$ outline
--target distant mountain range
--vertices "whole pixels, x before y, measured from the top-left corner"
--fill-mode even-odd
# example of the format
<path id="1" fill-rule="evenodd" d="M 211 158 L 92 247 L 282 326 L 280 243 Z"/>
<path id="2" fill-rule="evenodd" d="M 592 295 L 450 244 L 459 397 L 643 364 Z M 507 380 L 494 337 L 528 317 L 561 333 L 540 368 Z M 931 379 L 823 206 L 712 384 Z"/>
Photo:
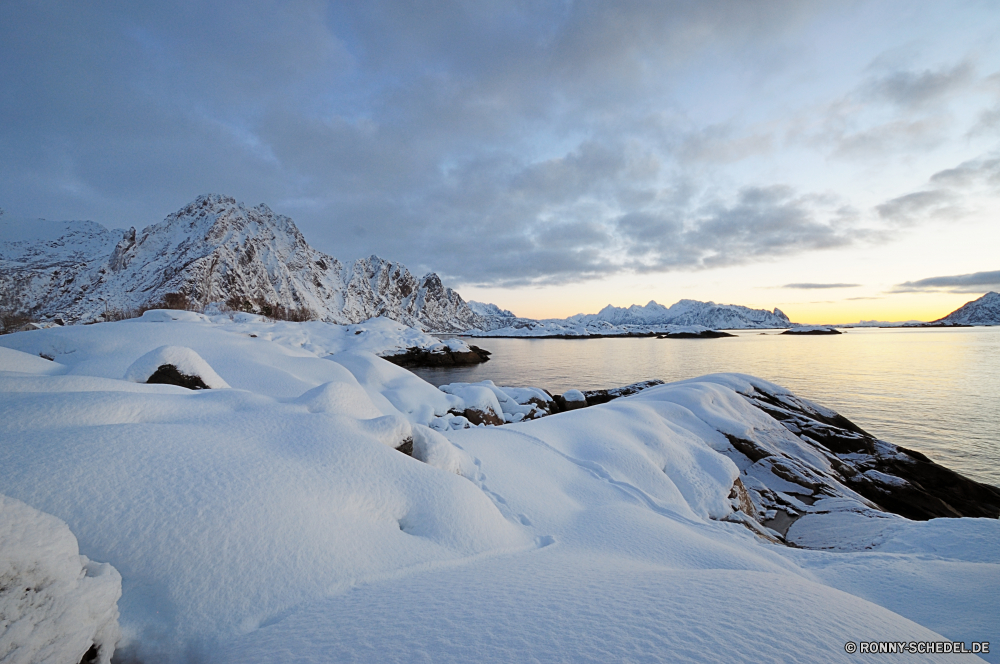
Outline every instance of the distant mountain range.
<path id="1" fill-rule="evenodd" d="M 989 292 L 979 298 L 967 303 L 946 316 L 931 323 L 933 325 L 1000 325 L 1000 293 L 994 292 Z"/>
<path id="2" fill-rule="evenodd" d="M 652 332 L 675 333 L 683 330 L 694 333 L 707 329 L 732 329 L 787 328 L 795 325 L 777 308 L 772 311 L 753 309 L 747 307 L 689 300 L 681 300 L 667 308 L 651 300 L 646 306 L 635 305 L 625 308 L 608 305 L 596 314 L 579 314 L 563 319 L 536 320 L 514 317 L 509 311 L 505 317 L 490 309 L 489 327 L 481 327 L 480 336 L 527 337 L 565 336 L 615 336 L 633 334 L 647 334 Z"/>
<path id="3" fill-rule="evenodd" d="M 679 326 L 714 328 L 779 328 L 793 325 L 780 310 L 768 311 L 684 299 L 667 308 L 655 302 L 623 308 L 608 306 L 596 314 L 579 314 L 566 319 L 538 321 L 519 317 L 490 303 L 465 302 L 457 292 L 444 286 L 436 273 L 417 278 L 403 265 L 372 255 L 347 265 L 311 247 L 290 218 L 273 213 L 265 204 L 250 208 L 230 197 L 211 194 L 202 196 L 158 223 L 143 228 L 113 231 L 91 221 L 56 222 L 41 220 L 19 221 L 0 216 L 0 290 L 5 300 L 0 307 L 16 308 L 35 317 L 85 323 L 105 319 L 109 312 L 153 306 L 179 296 L 198 309 L 217 302 L 248 308 L 277 307 L 305 312 L 324 321 L 346 324 L 384 316 L 423 330 L 452 333 L 473 330 L 505 336 L 540 336 L 566 334 L 617 334 Z"/>

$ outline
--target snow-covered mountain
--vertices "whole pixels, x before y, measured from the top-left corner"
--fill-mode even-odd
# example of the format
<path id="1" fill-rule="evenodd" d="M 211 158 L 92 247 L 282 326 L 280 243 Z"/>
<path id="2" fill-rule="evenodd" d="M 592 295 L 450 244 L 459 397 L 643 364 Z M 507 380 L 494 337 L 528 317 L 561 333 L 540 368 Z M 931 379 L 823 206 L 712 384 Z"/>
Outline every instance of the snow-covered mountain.
<path id="1" fill-rule="evenodd" d="M 772 311 L 753 309 L 744 306 L 720 304 L 690 300 L 681 300 L 668 308 L 651 300 L 646 306 L 635 305 L 625 308 L 608 305 L 596 314 L 579 314 L 563 319 L 548 319 L 540 321 L 509 316 L 480 316 L 480 331 L 475 336 L 531 337 L 629 336 L 679 332 L 698 333 L 708 330 L 729 329 L 784 328 L 793 326 L 785 314 L 776 308 Z M 477 305 L 481 307 L 496 305 Z"/>
<path id="2" fill-rule="evenodd" d="M 600 321 L 617 325 L 646 325 L 653 326 L 672 325 L 689 326 L 698 325 L 713 329 L 774 328 L 783 328 L 792 325 L 786 315 L 777 308 L 772 311 L 753 309 L 744 306 L 721 304 L 683 299 L 667 308 L 651 300 L 646 306 L 635 305 L 625 308 L 608 305 L 596 314 L 580 314 L 567 318 L 565 322 L 585 324 Z"/>
<path id="3" fill-rule="evenodd" d="M 994 292 L 989 292 L 978 299 L 971 301 L 944 317 L 932 322 L 932 324 L 977 325 L 1000 325 L 1000 293 Z"/>
<path id="4" fill-rule="evenodd" d="M 178 292 L 200 307 L 213 302 L 243 302 L 309 310 L 315 317 L 334 323 L 356 323 L 381 315 L 424 330 L 459 331 L 478 326 L 479 318 L 454 290 L 445 287 L 435 273 L 417 279 L 404 265 L 372 256 L 347 265 L 311 247 L 290 218 L 273 213 L 265 204 L 249 208 L 229 197 L 212 194 L 201 197 L 159 223 L 142 229 L 112 232 L 93 222 L 61 222 L 0 220 L 0 286 L 10 299 L 36 316 L 84 322 L 98 319 L 106 309 L 130 309 L 160 303 L 166 295 Z"/>

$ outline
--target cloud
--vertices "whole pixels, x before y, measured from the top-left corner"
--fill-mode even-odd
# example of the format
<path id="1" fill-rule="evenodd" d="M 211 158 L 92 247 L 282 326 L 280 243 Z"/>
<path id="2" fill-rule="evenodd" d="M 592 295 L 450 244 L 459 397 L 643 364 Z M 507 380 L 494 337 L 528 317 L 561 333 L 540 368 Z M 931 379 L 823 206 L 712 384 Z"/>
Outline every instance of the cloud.
<path id="1" fill-rule="evenodd" d="M 970 191 L 985 189 L 988 196 L 1000 194 L 1000 157 L 991 154 L 963 162 L 955 167 L 938 171 L 931 176 L 923 189 L 890 199 L 876 206 L 875 210 L 881 218 L 899 225 L 910 225 L 929 219 L 955 220 L 970 213 L 967 202 L 970 198 Z"/>
<path id="2" fill-rule="evenodd" d="M 957 199 L 956 195 L 945 189 L 931 189 L 933 190 L 915 192 L 896 197 L 876 206 L 876 210 L 881 217 L 890 221 L 906 224 L 913 223 L 920 218 L 928 216 L 944 216 L 953 212 L 955 203 Z"/>
<path id="3" fill-rule="evenodd" d="M 782 286 L 782 288 L 797 289 L 822 289 L 845 288 L 852 288 L 862 286 L 859 284 L 835 283 L 793 283 Z"/>
<path id="4" fill-rule="evenodd" d="M 873 98 L 890 102 L 899 106 L 911 108 L 924 106 L 930 103 L 948 98 L 967 87 L 974 80 L 974 69 L 970 61 L 964 61 L 950 67 L 944 67 L 934 70 L 926 69 L 920 72 L 903 70 L 896 70 L 870 79 L 863 85 L 862 90 L 865 95 Z"/>
<path id="5" fill-rule="evenodd" d="M 889 292 L 898 293 L 936 291 L 941 291 L 957 293 L 982 293 L 992 290 L 1000 290 L 1000 270 L 960 275 L 934 277 L 913 281 L 904 282 L 893 287 Z"/>
<path id="6" fill-rule="evenodd" d="M 456 284 L 518 285 L 567 282 L 626 271 L 702 270 L 842 247 L 878 239 L 846 196 L 819 197 L 797 178 L 797 166 L 756 168 L 783 150 L 786 107 L 814 109 L 793 84 L 830 61 L 799 63 L 814 47 L 808 35 L 825 33 L 831 12 L 843 19 L 855 16 L 840 3 L 724 0 L 713 3 L 642 0 L 634 2 L 351 2 L 247 0 L 243 2 L 181 0 L 174 3 L 77 3 L 12 0 L 0 4 L 0 201 L 16 215 L 95 219 L 109 226 L 143 226 L 160 220 L 201 193 L 214 190 L 291 215 L 313 246 L 347 260 L 374 252 L 405 263 L 414 271 L 436 270 Z M 935 143 L 942 125 L 928 111 L 966 88 L 971 63 L 922 70 L 903 67 L 868 78 L 869 102 L 895 110 L 877 123 L 853 124 L 850 108 L 830 122 L 845 150 L 901 150 Z M 936 209 L 917 201 L 886 202 L 887 215 L 901 219 Z M 854 71 L 836 84 L 857 88 Z"/>

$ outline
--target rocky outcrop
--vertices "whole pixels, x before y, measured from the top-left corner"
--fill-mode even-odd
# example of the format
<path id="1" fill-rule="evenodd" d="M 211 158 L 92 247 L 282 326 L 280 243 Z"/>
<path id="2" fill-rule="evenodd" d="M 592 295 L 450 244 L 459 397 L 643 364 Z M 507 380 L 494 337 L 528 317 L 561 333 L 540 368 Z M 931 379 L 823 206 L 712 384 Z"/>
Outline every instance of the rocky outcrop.
<path id="1" fill-rule="evenodd" d="M 735 335 L 717 330 L 704 330 L 696 332 L 688 332 L 690 331 L 668 333 L 656 336 L 660 339 L 710 339 L 730 337 L 734 337 Z"/>
<path id="2" fill-rule="evenodd" d="M 729 434 L 725 435 L 732 447 L 731 455 L 741 469 L 741 485 L 753 506 L 749 511 L 739 491 L 734 491 L 734 500 L 741 504 L 737 509 L 749 516 L 772 536 L 782 541 L 790 526 L 805 514 L 845 511 L 875 515 L 879 512 L 889 512 L 914 520 L 924 520 L 942 517 L 1000 517 L 1000 488 L 974 481 L 931 461 L 925 455 L 878 439 L 839 414 L 787 393 L 770 392 L 758 383 L 741 394 L 748 402 L 771 417 L 787 431 L 785 436 L 755 430 L 753 440 Z"/>
<path id="3" fill-rule="evenodd" d="M 833 327 L 819 326 L 805 326 L 792 328 L 781 333 L 784 335 L 794 335 L 798 336 L 813 335 L 838 335 L 843 333 Z"/>
<path id="4" fill-rule="evenodd" d="M 455 351 L 449 348 L 437 349 L 430 349 L 415 347 L 408 348 L 405 352 L 389 355 L 380 355 L 384 359 L 404 368 L 422 367 L 463 366 L 485 362 L 489 360 L 490 352 L 471 344 L 468 351 Z"/>
<path id="5" fill-rule="evenodd" d="M 1000 325 L 1000 293 L 990 292 L 977 299 L 969 302 L 946 316 L 930 323 L 930 325 L 950 325 L 963 326 Z"/>

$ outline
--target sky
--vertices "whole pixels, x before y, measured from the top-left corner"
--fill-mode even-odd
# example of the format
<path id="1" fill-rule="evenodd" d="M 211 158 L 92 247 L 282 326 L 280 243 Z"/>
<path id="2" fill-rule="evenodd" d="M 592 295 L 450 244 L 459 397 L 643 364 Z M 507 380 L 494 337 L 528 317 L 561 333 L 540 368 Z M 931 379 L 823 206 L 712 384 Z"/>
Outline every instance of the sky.
<path id="1" fill-rule="evenodd" d="M 798 323 L 845 323 L 863 320 L 931 320 L 1000 285 L 1000 6 L 995 2 L 810 1 L 500 2 L 271 2 L 102 2 L 5 0 L 0 5 L 0 207 L 11 217 L 93 220 L 110 228 L 146 227 L 205 193 L 222 193 L 291 217 L 314 247 L 345 261 L 372 254 L 401 262 L 419 276 L 433 270 L 467 299 L 489 301 L 529 318 L 561 317 L 616 306 L 695 299 L 782 310 Z"/>

